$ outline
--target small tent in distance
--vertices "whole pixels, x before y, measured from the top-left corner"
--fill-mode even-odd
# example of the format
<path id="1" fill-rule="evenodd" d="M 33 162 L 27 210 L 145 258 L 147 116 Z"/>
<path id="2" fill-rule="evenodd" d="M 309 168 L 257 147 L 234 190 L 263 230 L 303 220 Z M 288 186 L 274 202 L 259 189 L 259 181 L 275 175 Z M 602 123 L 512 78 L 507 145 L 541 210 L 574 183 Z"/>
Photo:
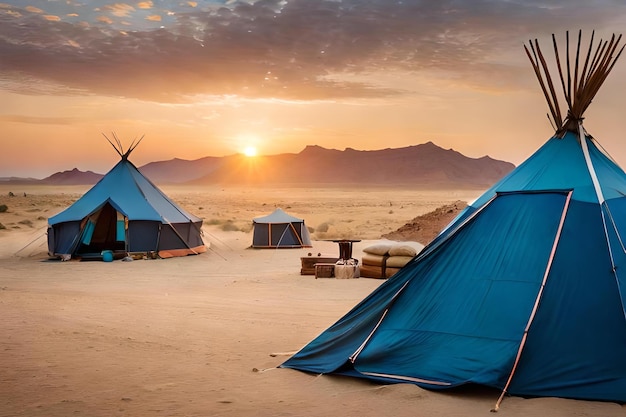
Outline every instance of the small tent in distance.
<path id="1" fill-rule="evenodd" d="M 280 366 L 316 373 L 336 373 L 391 383 L 412 383 L 430 389 L 445 389 L 473 383 L 501 390 L 495 411 L 506 394 L 626 402 L 626 174 L 583 128 L 583 114 L 624 48 L 618 50 L 619 38 L 593 45 L 593 35 L 587 54 L 580 50 L 580 33 L 575 58 L 570 61 L 569 38 L 566 58 L 560 60 L 555 39 L 555 54 L 568 111 L 563 121 L 552 82 L 537 41 L 527 51 L 549 106 L 556 133 L 536 152 L 464 210 L 456 219 L 409 263 L 326 330 Z M 572 63 L 572 68 L 561 69 L 560 62 Z"/>
<path id="2" fill-rule="evenodd" d="M 281 208 L 277 208 L 274 212 L 266 216 L 255 218 L 253 220 L 253 248 L 299 248 L 312 247 L 311 242 L 310 235 L 305 225 L 304 220 L 290 215 L 285 212 Z"/>
<path id="3" fill-rule="evenodd" d="M 116 144 L 107 139 L 122 158 L 105 176 L 79 199 L 63 211 L 48 219 L 48 251 L 50 256 L 63 259 L 78 258 L 82 259 L 99 258 L 103 251 L 110 251 L 119 256 L 125 256 L 130 253 L 158 254 L 162 258 L 202 253 L 207 250 L 202 238 L 202 220 L 184 210 L 170 199 L 132 164 L 128 158 L 141 139 L 124 151 L 120 142 L 114 134 Z"/>

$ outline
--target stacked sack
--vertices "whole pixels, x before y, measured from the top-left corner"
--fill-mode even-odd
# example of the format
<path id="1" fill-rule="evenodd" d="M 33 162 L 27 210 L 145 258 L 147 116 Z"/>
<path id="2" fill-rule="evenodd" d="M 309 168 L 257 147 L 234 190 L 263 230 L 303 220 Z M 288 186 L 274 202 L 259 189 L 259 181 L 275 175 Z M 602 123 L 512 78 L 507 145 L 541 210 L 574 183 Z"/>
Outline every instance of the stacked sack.
<path id="1" fill-rule="evenodd" d="M 360 268 L 360 277 L 379 278 L 386 279 L 395 274 L 419 253 L 423 249 L 424 245 L 416 242 L 405 242 L 383 241 L 364 248 Z"/>

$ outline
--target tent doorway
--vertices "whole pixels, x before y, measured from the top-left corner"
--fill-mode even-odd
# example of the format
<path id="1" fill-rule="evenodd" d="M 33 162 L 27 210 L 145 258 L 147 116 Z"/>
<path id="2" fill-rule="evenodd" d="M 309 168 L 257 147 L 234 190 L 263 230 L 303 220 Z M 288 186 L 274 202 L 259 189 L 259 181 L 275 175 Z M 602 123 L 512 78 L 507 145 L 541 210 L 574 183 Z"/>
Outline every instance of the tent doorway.
<path id="1" fill-rule="evenodd" d="M 108 250 L 115 252 L 117 251 L 126 252 L 126 219 L 124 215 L 118 211 L 107 201 L 104 205 L 81 221 L 81 229 L 80 240 L 77 246 L 75 254 L 83 258 L 93 255 L 99 257 L 103 251 Z"/>

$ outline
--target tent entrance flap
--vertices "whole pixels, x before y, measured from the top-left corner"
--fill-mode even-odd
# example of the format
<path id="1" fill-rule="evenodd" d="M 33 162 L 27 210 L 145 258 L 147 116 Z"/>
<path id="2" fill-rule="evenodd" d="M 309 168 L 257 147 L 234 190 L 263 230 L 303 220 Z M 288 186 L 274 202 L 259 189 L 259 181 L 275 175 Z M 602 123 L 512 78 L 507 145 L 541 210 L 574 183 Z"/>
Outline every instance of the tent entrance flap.
<path id="1" fill-rule="evenodd" d="M 82 230 L 80 241 L 74 253 L 81 254 L 99 253 L 104 250 L 121 251 L 126 251 L 126 219 L 124 215 L 116 210 L 108 201 L 101 208 L 84 219 L 81 225 Z"/>

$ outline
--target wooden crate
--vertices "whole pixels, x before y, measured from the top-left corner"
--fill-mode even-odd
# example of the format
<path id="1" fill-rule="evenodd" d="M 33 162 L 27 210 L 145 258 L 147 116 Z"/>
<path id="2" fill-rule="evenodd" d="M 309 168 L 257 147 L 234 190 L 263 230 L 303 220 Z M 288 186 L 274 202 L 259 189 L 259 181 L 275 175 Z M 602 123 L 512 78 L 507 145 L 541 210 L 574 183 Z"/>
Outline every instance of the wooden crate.
<path id="1" fill-rule="evenodd" d="M 335 257 L 328 257 L 319 255 L 321 256 L 311 256 L 301 257 L 301 270 L 300 275 L 315 275 L 315 263 L 330 263 L 334 264 L 339 259 Z"/>
<path id="2" fill-rule="evenodd" d="M 334 277 L 334 273 L 335 263 L 316 263 L 315 266 L 315 278 L 330 278 Z"/>

